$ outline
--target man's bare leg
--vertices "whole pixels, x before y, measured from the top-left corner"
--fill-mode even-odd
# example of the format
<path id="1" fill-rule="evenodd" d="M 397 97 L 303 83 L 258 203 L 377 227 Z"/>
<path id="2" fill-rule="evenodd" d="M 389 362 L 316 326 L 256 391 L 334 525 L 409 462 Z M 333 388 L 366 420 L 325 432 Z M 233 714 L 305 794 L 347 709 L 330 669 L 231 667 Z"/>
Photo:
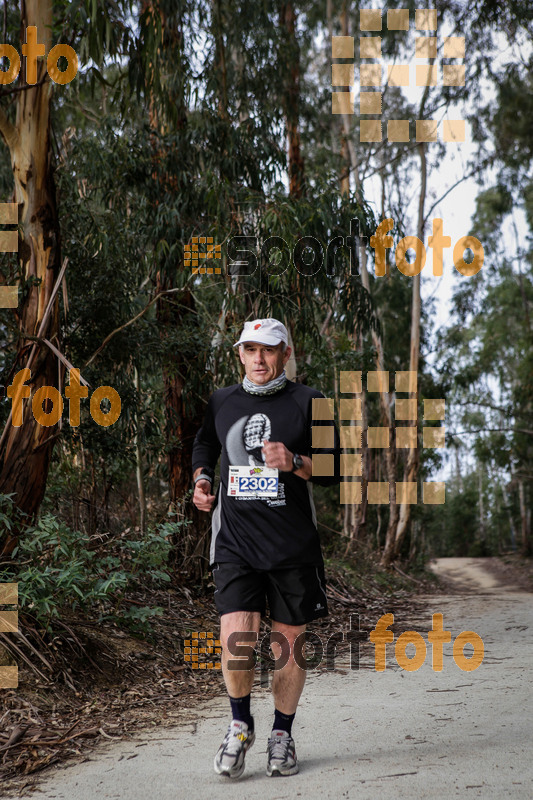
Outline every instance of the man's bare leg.
<path id="1" fill-rule="evenodd" d="M 305 681 L 306 673 L 303 662 L 306 653 L 301 639 L 296 650 L 299 665 L 295 658 L 295 640 L 305 632 L 306 625 L 294 626 L 272 621 L 271 647 L 276 659 L 276 666 L 272 681 L 272 689 L 275 706 L 275 713 L 273 731 L 268 741 L 267 775 L 291 775 L 298 772 L 298 766 L 294 743 L 291 733 L 292 724 Z M 281 638 L 281 642 L 276 641 L 276 637 Z"/>
<path id="2" fill-rule="evenodd" d="M 222 649 L 222 670 L 226 688 L 230 697 L 243 697 L 251 692 L 254 678 L 254 664 L 245 669 L 228 669 L 228 660 L 237 660 L 228 650 L 227 642 L 230 635 L 235 632 L 251 632 L 259 634 L 261 617 L 260 612 L 237 611 L 223 614 L 220 619 L 220 638 Z M 254 642 L 242 640 L 243 643 L 255 649 L 257 637 Z M 246 658 L 242 658 L 243 667 L 246 663 Z M 241 640 L 237 639 L 237 645 Z"/>
<path id="3" fill-rule="evenodd" d="M 252 652 L 255 648 L 260 626 L 260 613 L 240 611 L 220 615 L 220 640 L 222 648 L 222 670 L 232 709 L 232 720 L 225 737 L 215 757 L 214 768 L 217 773 L 232 778 L 238 778 L 244 770 L 246 750 L 255 742 L 255 734 L 253 730 L 253 718 L 250 713 L 250 698 L 254 677 L 254 660 Z M 243 636 L 237 636 L 232 639 L 232 649 L 235 653 L 235 645 L 244 644 L 251 648 L 252 657 L 238 657 L 229 652 L 228 641 L 230 635 L 241 632 Z M 228 664 L 229 660 L 242 661 L 242 668 L 230 669 Z M 246 633 L 254 635 L 246 637 Z"/>
<path id="4" fill-rule="evenodd" d="M 272 621 L 272 632 L 277 631 L 285 636 L 290 648 L 289 661 L 280 669 L 276 668 L 272 680 L 272 691 L 276 708 L 284 714 L 291 715 L 295 713 L 306 680 L 306 670 L 299 667 L 294 658 L 294 642 L 297 637 L 306 630 L 306 625 L 294 626 Z M 272 640 L 271 645 L 275 659 L 279 662 L 282 651 L 286 646 Z M 305 648 L 301 648 L 302 658 L 305 658 Z"/>

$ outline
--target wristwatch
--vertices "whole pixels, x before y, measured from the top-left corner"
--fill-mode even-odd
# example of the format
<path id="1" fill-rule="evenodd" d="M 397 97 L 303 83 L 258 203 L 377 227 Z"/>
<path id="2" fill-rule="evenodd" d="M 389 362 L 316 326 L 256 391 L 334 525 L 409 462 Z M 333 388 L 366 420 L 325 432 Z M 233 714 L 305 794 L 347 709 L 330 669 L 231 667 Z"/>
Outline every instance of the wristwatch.
<path id="1" fill-rule="evenodd" d="M 304 466 L 304 462 L 302 457 L 299 455 L 295 453 L 292 460 L 293 466 L 291 472 L 295 472 L 293 471 L 300 469 Z"/>
<path id="2" fill-rule="evenodd" d="M 197 476 L 194 480 L 194 485 L 201 480 L 207 480 L 213 485 L 214 480 L 212 476 L 204 471 L 202 473 Z"/>

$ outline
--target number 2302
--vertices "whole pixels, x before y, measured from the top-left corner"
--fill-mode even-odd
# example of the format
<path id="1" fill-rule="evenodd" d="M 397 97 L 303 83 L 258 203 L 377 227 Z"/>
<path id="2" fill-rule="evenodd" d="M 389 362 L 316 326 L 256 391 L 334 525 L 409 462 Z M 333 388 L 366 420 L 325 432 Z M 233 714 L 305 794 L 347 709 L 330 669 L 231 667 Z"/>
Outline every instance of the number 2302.
<path id="1" fill-rule="evenodd" d="M 239 490 L 242 491 L 252 491 L 251 492 L 259 490 L 266 491 L 272 491 L 276 489 L 277 483 L 277 479 L 273 477 L 265 478 L 267 477 L 250 476 L 252 477 L 239 477 Z"/>

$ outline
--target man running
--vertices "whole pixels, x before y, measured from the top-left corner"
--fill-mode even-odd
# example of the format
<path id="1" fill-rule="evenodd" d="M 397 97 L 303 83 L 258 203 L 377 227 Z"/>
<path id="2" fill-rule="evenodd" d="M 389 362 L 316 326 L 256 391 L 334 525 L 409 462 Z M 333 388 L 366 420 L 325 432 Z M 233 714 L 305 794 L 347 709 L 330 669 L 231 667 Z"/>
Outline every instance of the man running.
<path id="1" fill-rule="evenodd" d="M 324 569 L 310 482 L 328 485 L 339 483 L 339 436 L 332 418 L 313 422 L 313 400 L 324 397 L 319 391 L 288 380 L 283 369 L 291 354 L 286 327 L 280 322 L 272 318 L 247 321 L 237 344 L 245 373 L 244 382 L 218 390 L 209 399 L 203 425 L 196 435 L 193 451 L 194 489 L 193 502 L 199 510 L 207 512 L 214 506 L 210 559 L 215 585 L 215 603 L 220 616 L 220 638 L 222 649 L 222 670 L 231 705 L 232 721 L 213 762 L 216 773 L 236 779 L 243 773 L 246 750 L 255 742 L 254 719 L 249 709 L 254 676 L 253 664 L 242 662 L 243 668 L 228 667 L 236 642 L 251 640 L 233 636 L 228 646 L 228 638 L 237 632 L 252 632 L 255 644 L 259 633 L 261 616 L 265 614 L 267 598 L 272 625 L 271 646 L 277 663 L 271 683 L 275 706 L 273 727 L 268 743 L 267 776 L 292 775 L 299 771 L 291 728 L 307 672 L 294 659 L 294 641 L 305 631 L 307 622 L 328 615 Z M 329 455 L 323 476 L 312 475 L 312 452 Z M 315 443 L 333 446 L 312 449 L 312 426 L 334 428 Z M 220 481 L 216 498 L 212 491 L 217 461 L 221 454 Z"/>

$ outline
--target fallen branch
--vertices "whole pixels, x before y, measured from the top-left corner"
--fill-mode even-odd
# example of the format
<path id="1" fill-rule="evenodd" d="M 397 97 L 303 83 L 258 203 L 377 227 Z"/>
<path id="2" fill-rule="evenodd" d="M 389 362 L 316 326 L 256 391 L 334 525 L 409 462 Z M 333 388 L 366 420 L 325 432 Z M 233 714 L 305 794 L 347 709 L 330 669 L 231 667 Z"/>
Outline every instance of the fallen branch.
<path id="1" fill-rule="evenodd" d="M 25 734 L 28 728 L 26 727 L 17 726 L 12 731 L 7 743 L 0 747 L 0 751 L 4 751 L 16 745 Z"/>
<path id="2" fill-rule="evenodd" d="M 393 563 L 392 565 L 395 570 L 401 575 L 406 578 L 420 585 L 424 585 L 422 581 L 418 580 L 402 571 L 397 565 Z"/>
<path id="3" fill-rule="evenodd" d="M 18 654 L 26 663 L 30 668 L 30 669 L 43 679 L 46 684 L 52 683 L 52 681 L 37 668 L 17 645 L 10 639 L 2 633 L 0 633 L 0 638 L 3 640 L 5 648 L 10 651 L 15 650 Z"/>

